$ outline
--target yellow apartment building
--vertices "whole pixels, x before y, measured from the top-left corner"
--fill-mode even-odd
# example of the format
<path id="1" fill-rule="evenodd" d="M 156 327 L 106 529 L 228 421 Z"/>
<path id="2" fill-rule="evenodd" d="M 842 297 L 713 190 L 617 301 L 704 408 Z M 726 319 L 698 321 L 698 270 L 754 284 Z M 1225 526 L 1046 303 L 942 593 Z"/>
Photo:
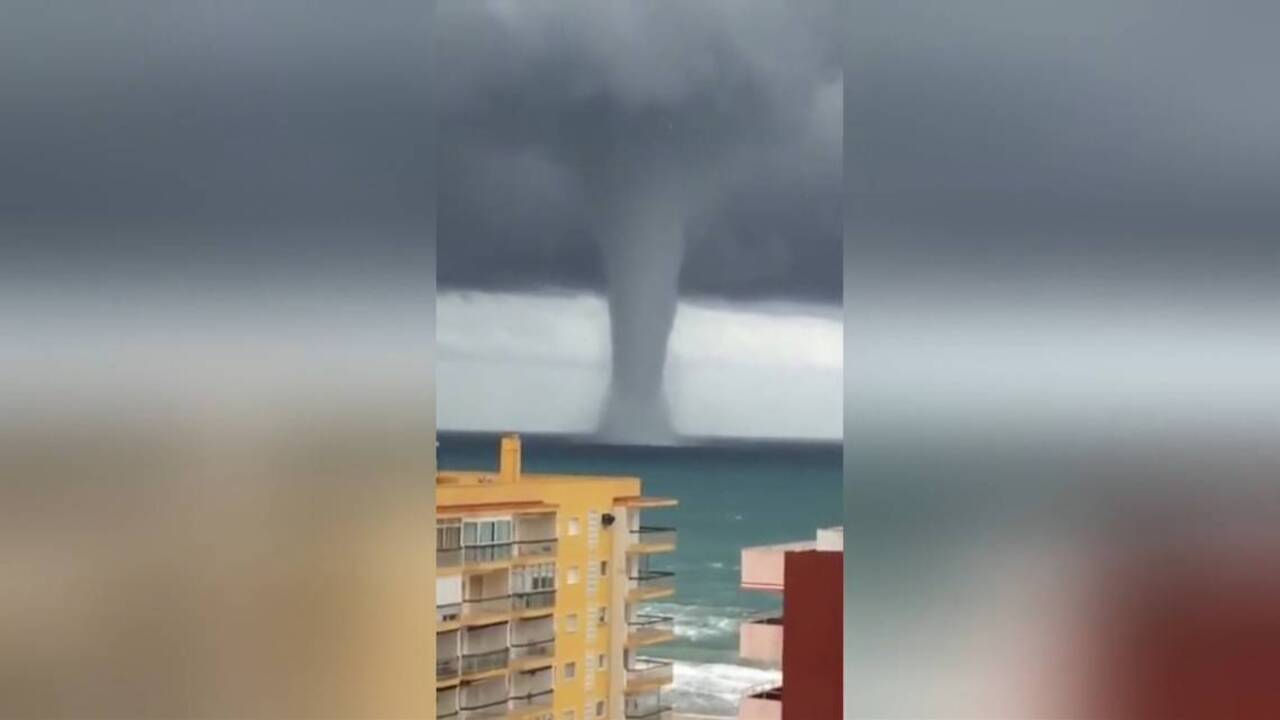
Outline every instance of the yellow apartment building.
<path id="1" fill-rule="evenodd" d="M 645 647 L 674 638 L 672 619 L 640 612 L 640 604 L 674 594 L 674 574 L 649 568 L 652 555 L 675 550 L 675 529 L 642 525 L 640 513 L 676 505 L 673 499 L 644 497 L 639 478 L 536 474 L 522 472 L 520 437 L 512 435 L 501 439 L 498 472 L 440 470 L 437 479 L 437 718 L 463 720 L 502 718 L 513 720 L 670 720 L 671 710 L 663 695 L 674 679 L 670 662 L 643 657 Z"/>

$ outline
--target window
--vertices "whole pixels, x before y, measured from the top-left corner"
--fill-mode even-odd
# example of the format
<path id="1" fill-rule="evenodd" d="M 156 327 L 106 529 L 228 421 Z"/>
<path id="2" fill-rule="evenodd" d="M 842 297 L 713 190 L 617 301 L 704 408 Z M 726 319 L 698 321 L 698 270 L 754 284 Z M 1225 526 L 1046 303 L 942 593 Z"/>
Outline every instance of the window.
<path id="1" fill-rule="evenodd" d="M 608 576 L 608 561 L 601 561 L 599 565 L 599 576 L 603 578 Z"/>
<path id="2" fill-rule="evenodd" d="M 566 680 L 571 680 L 575 678 L 576 674 L 576 662 L 566 662 L 563 667 L 563 678 Z"/>
<path id="3" fill-rule="evenodd" d="M 521 571 L 513 572 L 513 593 L 537 592 L 555 589 L 555 563 L 543 563 L 528 566 Z"/>
<path id="4" fill-rule="evenodd" d="M 575 536 L 579 534 L 580 530 L 579 525 L 579 520 L 576 518 L 569 518 L 567 521 L 567 534 L 571 536 Z"/>
<path id="5" fill-rule="evenodd" d="M 564 711 L 562 715 L 562 720 L 574 720 L 575 716 L 574 714 L 574 710 L 570 709 Z"/>
<path id="6" fill-rule="evenodd" d="M 602 701 L 597 701 L 595 709 L 595 715 L 597 718 L 604 717 L 606 710 L 606 702 Z"/>
<path id="7" fill-rule="evenodd" d="M 578 627 L 578 614 L 570 614 L 565 616 L 564 625 L 566 632 L 576 632 Z"/>
<path id="8" fill-rule="evenodd" d="M 461 547 L 462 525 L 460 520 L 455 519 L 453 520 L 442 520 L 437 525 L 437 549 L 442 551 L 456 549 Z"/>
<path id="9" fill-rule="evenodd" d="M 506 544 L 511 542 L 511 519 L 506 519 L 467 521 L 463 524 L 463 536 L 464 544 L 469 546 L 480 545 Z"/>
<path id="10" fill-rule="evenodd" d="M 597 625 L 604 625 L 608 623 L 608 612 L 609 608 L 607 606 L 603 606 L 597 609 Z"/>
<path id="11" fill-rule="evenodd" d="M 607 655 L 602 653 L 598 655 L 597 660 L 597 670 L 603 670 L 607 669 Z"/>
<path id="12" fill-rule="evenodd" d="M 566 583 L 570 585 L 578 584 L 579 580 L 579 570 L 577 566 L 573 566 L 566 569 Z"/>

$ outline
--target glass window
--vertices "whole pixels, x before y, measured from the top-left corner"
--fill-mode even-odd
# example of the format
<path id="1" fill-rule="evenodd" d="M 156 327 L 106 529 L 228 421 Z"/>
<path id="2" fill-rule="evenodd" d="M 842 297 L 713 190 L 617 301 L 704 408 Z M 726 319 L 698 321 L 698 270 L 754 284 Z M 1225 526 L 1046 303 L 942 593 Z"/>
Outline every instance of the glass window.
<path id="1" fill-rule="evenodd" d="M 602 625 L 607 624 L 608 620 L 608 606 L 603 606 L 598 609 L 597 620 L 597 624 Z"/>
<path id="2" fill-rule="evenodd" d="M 488 520 L 468 521 L 463 524 L 463 536 L 464 544 L 469 546 L 482 545 L 507 544 L 511 542 L 511 522 L 508 518 L 498 520 Z"/>
<path id="3" fill-rule="evenodd" d="M 566 632 L 576 632 L 578 627 L 578 614 L 570 614 L 565 616 L 565 628 Z"/>
<path id="4" fill-rule="evenodd" d="M 542 564 L 532 568 L 532 590 L 549 590 L 554 589 L 555 583 L 555 568 L 554 564 Z"/>
<path id="5" fill-rule="evenodd" d="M 607 668 L 607 655 L 602 653 L 598 655 L 597 660 L 597 667 L 599 670 L 603 670 Z"/>
<path id="6" fill-rule="evenodd" d="M 563 667 L 563 676 L 565 680 L 572 680 L 576 675 L 576 662 L 566 662 Z"/>
<path id="7" fill-rule="evenodd" d="M 544 563 L 542 564 L 528 566 L 522 570 L 517 570 L 512 574 L 513 588 L 514 592 L 542 591 L 555 589 L 555 563 Z"/>
<path id="8" fill-rule="evenodd" d="M 575 536 L 579 534 L 580 531 L 578 518 L 569 518 L 567 522 L 567 534 L 571 536 Z"/>
<path id="9" fill-rule="evenodd" d="M 597 701 L 596 706 L 595 713 L 596 717 L 604 717 L 606 709 L 606 705 L 604 701 L 600 700 L 602 701 Z"/>
<path id="10" fill-rule="evenodd" d="M 566 569 L 566 583 L 570 585 L 577 584 L 579 581 L 579 570 L 575 565 Z"/>
<path id="11" fill-rule="evenodd" d="M 608 573 L 608 561 L 601 561 L 599 565 L 599 573 L 600 577 L 606 577 Z"/>
<path id="12" fill-rule="evenodd" d="M 437 549 L 442 550 L 446 550 L 455 549 L 461 546 L 462 528 L 461 522 L 457 520 L 444 520 L 437 524 Z"/>

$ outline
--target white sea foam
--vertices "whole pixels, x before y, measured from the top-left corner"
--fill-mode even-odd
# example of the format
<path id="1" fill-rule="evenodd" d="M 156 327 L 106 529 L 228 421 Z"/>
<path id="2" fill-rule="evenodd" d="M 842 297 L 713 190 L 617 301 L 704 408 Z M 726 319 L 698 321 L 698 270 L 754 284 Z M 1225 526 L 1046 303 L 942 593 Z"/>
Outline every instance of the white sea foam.
<path id="1" fill-rule="evenodd" d="M 729 716 L 735 716 L 742 695 L 750 688 L 768 683 L 779 682 L 781 678 L 780 671 L 754 668 L 730 664 L 712 663 L 696 663 L 676 661 L 675 666 L 675 681 L 670 693 L 676 709 L 687 712 Z"/>
<path id="2" fill-rule="evenodd" d="M 646 611 L 673 617 L 677 637 L 695 641 L 724 636 L 736 636 L 739 625 L 750 612 L 747 608 L 724 607 L 711 607 L 670 603 L 655 603 L 647 606 Z"/>

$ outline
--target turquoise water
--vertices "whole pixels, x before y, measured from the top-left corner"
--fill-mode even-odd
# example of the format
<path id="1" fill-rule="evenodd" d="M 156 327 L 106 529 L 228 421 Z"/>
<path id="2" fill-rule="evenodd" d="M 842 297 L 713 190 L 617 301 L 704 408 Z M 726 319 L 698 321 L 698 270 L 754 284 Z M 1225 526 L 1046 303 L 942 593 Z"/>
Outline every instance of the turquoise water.
<path id="1" fill-rule="evenodd" d="M 680 507 L 647 512 L 645 524 L 675 526 L 679 532 L 678 552 L 656 558 L 653 567 L 677 572 L 677 594 L 669 600 L 649 605 L 645 611 L 676 617 L 677 641 L 650 649 L 648 654 L 678 661 L 672 698 L 680 710 L 732 716 L 739 696 L 747 687 L 776 679 L 776 670 L 749 666 L 737 658 L 738 624 L 748 614 L 778 607 L 780 599 L 766 593 L 740 591 L 740 550 L 747 546 L 811 539 L 816 528 L 843 524 L 841 456 L 839 445 L 744 444 L 666 448 L 637 448 L 595 445 L 556 438 L 524 437 L 524 468 L 529 471 L 641 476 L 645 495 L 677 497 Z M 440 435 L 439 467 L 454 469 L 492 469 L 496 467 L 497 437 Z"/>

